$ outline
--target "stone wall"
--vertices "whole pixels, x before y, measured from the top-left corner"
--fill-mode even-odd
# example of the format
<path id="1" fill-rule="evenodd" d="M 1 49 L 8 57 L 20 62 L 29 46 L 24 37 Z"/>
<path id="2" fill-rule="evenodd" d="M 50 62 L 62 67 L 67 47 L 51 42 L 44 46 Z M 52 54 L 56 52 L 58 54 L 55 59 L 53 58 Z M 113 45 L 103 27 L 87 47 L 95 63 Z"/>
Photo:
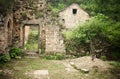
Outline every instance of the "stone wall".
<path id="1" fill-rule="evenodd" d="M 46 17 L 46 24 L 47 22 L 46 27 L 46 53 L 52 53 L 50 54 L 57 53 L 61 53 L 65 54 L 65 50 L 64 41 L 63 40 L 61 30 L 60 32 L 61 29 L 58 22 L 58 18 L 57 17 L 53 17 L 51 13 L 49 11 L 49 13 Z"/>
<path id="2" fill-rule="evenodd" d="M 5 28 L 3 22 L 1 22 L 0 27 L 0 54 L 5 52 L 5 49 L 7 45 L 5 37 Z M 0 18 L 2 18 L 1 16 Z"/>
<path id="3" fill-rule="evenodd" d="M 13 15 L 11 14 L 7 14 L 7 15 L 3 17 L 3 22 L 0 26 L 0 53 L 7 53 L 10 49 L 12 46 L 12 42 L 13 36 L 12 38 L 13 24 Z M 2 18 L 1 16 L 0 18 Z"/>
<path id="4" fill-rule="evenodd" d="M 25 45 L 27 43 L 29 36 L 30 30 L 30 26 L 25 26 Z"/>
<path id="5" fill-rule="evenodd" d="M 64 10 L 59 13 L 60 23 L 64 25 L 66 29 L 70 29 L 74 28 L 78 25 L 83 23 L 87 20 L 89 19 L 89 14 L 82 9 L 80 7 L 78 4 L 73 3 L 73 4 L 68 7 Z"/>
<path id="6" fill-rule="evenodd" d="M 52 54 L 58 52 L 65 53 L 65 49 L 62 36 L 60 29 L 61 31 L 61 29 L 58 23 L 57 18 L 58 17 L 54 17 L 53 18 L 52 13 L 50 9 L 49 10 L 45 1 L 46 0 L 39 0 L 33 1 L 33 7 L 31 7 L 29 4 L 28 6 L 24 0 L 18 0 L 15 5 L 14 8 L 13 13 L 9 14 L 5 16 L 4 17 L 0 16 L 0 53 L 2 53 L 9 52 L 9 51 L 13 46 L 18 47 L 23 47 L 24 43 L 24 39 L 23 41 L 25 31 L 29 31 L 24 29 L 25 25 L 37 25 L 39 29 L 39 50 L 41 50 L 41 48 L 45 48 L 45 52 L 48 54 Z M 36 12 L 42 13 L 42 16 L 39 16 L 34 13 L 36 13 L 34 9 L 33 8 L 34 8 L 38 11 Z M 26 32 L 27 34 L 25 34 L 25 40 L 29 39 L 28 38 L 28 34 L 30 34 Z M 2 23 L 1 18 L 5 19 L 4 20 Z"/>
<path id="7" fill-rule="evenodd" d="M 59 27 L 58 26 L 50 25 L 46 28 L 46 34 L 47 32 L 46 37 L 46 52 L 49 53 L 54 53 L 58 52 L 61 53 L 65 53 L 65 50 L 62 37 L 61 36 L 59 31 Z"/>
<path id="8" fill-rule="evenodd" d="M 39 35 L 39 50 L 41 50 L 45 49 L 45 53 L 50 54 L 52 54 L 58 52 L 65 53 L 65 47 L 64 47 L 62 35 L 60 31 L 60 28 L 57 21 L 57 17 L 53 17 L 50 9 L 48 9 L 47 4 L 44 4 L 42 7 L 42 9 L 39 8 L 41 14 L 42 12 L 43 14 L 43 16 L 36 19 L 35 18 L 30 20 L 27 20 L 22 22 L 23 24 L 32 25 L 37 24 L 39 25 L 39 29 L 38 29 L 40 34 Z M 41 6 L 40 4 L 41 4 L 45 3 L 44 0 L 43 1 L 43 3 L 41 2 L 38 4 Z M 44 5 L 44 9 L 43 7 Z"/>

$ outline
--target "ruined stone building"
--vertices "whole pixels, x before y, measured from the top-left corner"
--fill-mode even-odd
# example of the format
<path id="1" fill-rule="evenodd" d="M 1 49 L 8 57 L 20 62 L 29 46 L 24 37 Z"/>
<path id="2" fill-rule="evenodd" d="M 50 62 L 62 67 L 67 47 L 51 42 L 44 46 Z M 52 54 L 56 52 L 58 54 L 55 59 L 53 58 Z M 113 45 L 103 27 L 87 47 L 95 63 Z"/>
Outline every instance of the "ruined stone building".
<path id="1" fill-rule="evenodd" d="M 46 5 L 49 4 L 44 1 L 46 0 L 36 0 L 32 2 L 28 3 L 27 4 L 27 0 L 23 1 L 24 0 L 15 0 L 14 8 L 11 9 L 11 13 L 7 13 L 7 14 L 3 16 L 4 15 L 0 14 L 1 18 L 0 16 L 0 53 L 5 53 L 9 52 L 9 51 L 13 46 L 21 48 L 24 50 L 25 48 L 25 42 L 26 42 L 28 38 L 29 26 L 39 27 L 38 28 L 39 35 L 38 40 L 38 50 L 35 51 L 39 51 L 37 52 L 41 53 L 41 48 L 43 47 L 45 48 L 45 52 L 49 54 L 50 53 L 60 52 L 65 53 L 65 48 L 63 42 L 62 36 L 60 32 L 60 29 L 55 17 L 52 17 L 52 13 L 50 8 Z"/>
<path id="2" fill-rule="evenodd" d="M 72 4 L 64 10 L 59 13 L 60 20 L 60 24 L 61 22 L 65 27 L 66 29 L 70 29 L 74 28 L 78 25 L 83 23 L 87 20 L 89 19 L 89 14 L 86 12 L 81 8 L 80 7 L 78 4 L 72 3 L 74 4 Z"/>
<path id="3" fill-rule="evenodd" d="M 61 32 L 61 28 L 58 22 L 60 21 L 66 28 L 74 28 L 77 24 L 82 23 L 89 19 L 89 15 L 76 4 L 73 4 L 64 10 L 59 13 L 59 18 L 54 17 L 52 16 L 52 12 L 50 8 L 48 7 L 48 3 L 43 0 L 36 0 L 32 2 L 28 3 L 27 0 L 14 0 L 16 1 L 14 6 L 15 7 L 11 9 L 11 13 L 9 13 L 3 16 L 3 14 L 0 14 L 0 53 L 8 53 L 11 48 L 11 47 L 15 46 L 16 47 L 22 48 L 24 51 L 25 47 L 25 44 L 28 39 L 29 26 L 39 27 L 38 28 L 38 50 L 35 51 L 38 51 L 40 55 L 41 53 L 41 48 L 45 47 L 45 53 L 49 54 L 58 52 L 63 53 L 65 53 L 65 48 L 63 38 Z"/>

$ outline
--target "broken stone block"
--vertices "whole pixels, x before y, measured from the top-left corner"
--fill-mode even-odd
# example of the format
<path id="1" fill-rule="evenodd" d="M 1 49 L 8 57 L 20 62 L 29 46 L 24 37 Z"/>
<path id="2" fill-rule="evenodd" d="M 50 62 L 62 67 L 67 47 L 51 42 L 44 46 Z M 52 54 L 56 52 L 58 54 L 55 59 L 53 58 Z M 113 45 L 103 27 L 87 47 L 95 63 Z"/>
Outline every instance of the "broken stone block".
<path id="1" fill-rule="evenodd" d="M 74 62 L 70 62 L 71 66 L 72 65 L 76 64 Z"/>
<path id="2" fill-rule="evenodd" d="M 0 73 L 4 72 L 2 71 L 4 70 L 0 70 Z"/>
<path id="3" fill-rule="evenodd" d="M 50 79 L 49 76 L 48 70 L 37 70 L 33 72 L 34 78 L 37 79 Z"/>
<path id="4" fill-rule="evenodd" d="M 89 73 L 89 70 L 87 69 L 80 69 L 81 71 L 85 73 Z"/>
<path id="5" fill-rule="evenodd" d="M 3 54 L 5 52 L 1 50 L 0 49 L 0 54 Z"/>

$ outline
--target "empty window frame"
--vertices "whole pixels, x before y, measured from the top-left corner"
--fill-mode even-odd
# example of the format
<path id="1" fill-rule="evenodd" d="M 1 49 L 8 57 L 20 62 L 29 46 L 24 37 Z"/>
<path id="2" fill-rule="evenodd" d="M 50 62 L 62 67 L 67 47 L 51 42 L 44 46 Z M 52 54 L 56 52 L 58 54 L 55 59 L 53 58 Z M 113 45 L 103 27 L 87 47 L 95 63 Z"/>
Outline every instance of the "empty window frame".
<path id="1" fill-rule="evenodd" d="M 77 9 L 74 9 L 72 10 L 73 14 L 77 14 Z"/>

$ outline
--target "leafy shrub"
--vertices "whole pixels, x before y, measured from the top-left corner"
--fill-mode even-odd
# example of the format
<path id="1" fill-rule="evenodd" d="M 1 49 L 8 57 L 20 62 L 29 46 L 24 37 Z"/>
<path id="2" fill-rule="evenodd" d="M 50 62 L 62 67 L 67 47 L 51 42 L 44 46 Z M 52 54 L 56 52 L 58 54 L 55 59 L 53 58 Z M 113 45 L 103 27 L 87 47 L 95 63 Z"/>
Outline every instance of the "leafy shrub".
<path id="1" fill-rule="evenodd" d="M 3 54 L 1 55 L 0 56 L 0 62 L 4 63 L 10 61 L 10 57 L 9 54 Z"/>
<path id="2" fill-rule="evenodd" d="M 10 52 L 10 57 L 12 58 L 16 58 L 17 56 L 21 56 L 23 53 L 22 49 L 14 47 L 10 50 L 9 54 Z"/>
<path id="3" fill-rule="evenodd" d="M 64 58 L 64 55 L 59 53 L 58 53 L 54 56 L 56 56 L 56 60 L 60 60 Z"/>
<path id="4" fill-rule="evenodd" d="M 107 57 L 105 56 L 101 56 L 101 60 L 106 61 L 107 59 Z"/>
<path id="5" fill-rule="evenodd" d="M 41 51 L 42 54 L 45 53 L 45 47 L 43 47 L 42 46 Z"/>
<path id="6" fill-rule="evenodd" d="M 111 63 L 110 61 L 110 65 L 112 65 L 117 68 L 120 68 L 120 62 L 112 61 Z"/>
<path id="7" fill-rule="evenodd" d="M 116 22 L 113 21 L 106 16 L 102 14 L 98 14 L 98 15 L 93 17 L 88 21 L 87 21 L 83 24 L 79 25 L 78 27 L 74 29 L 63 33 L 65 38 L 65 41 L 66 49 L 68 52 L 69 53 L 74 52 L 78 55 L 80 55 L 76 53 L 81 53 L 82 51 L 87 52 L 91 51 L 89 52 L 96 54 L 94 53 L 101 55 L 101 53 L 104 53 L 105 55 L 107 54 L 111 54 L 107 52 L 113 52 L 111 51 L 117 52 L 115 51 L 120 51 L 120 30 L 119 32 L 120 28 L 120 23 Z M 114 53 L 114 58 L 115 58 L 120 55 L 119 53 Z M 97 50 L 101 50 L 102 48 L 102 51 L 95 51 Z"/>
<path id="8" fill-rule="evenodd" d="M 22 17 L 24 20 L 27 19 L 27 13 L 25 11 L 23 14 L 22 12 Z"/>
<path id="9" fill-rule="evenodd" d="M 44 57 L 46 58 L 44 59 L 53 60 L 55 59 L 55 57 L 51 55 L 48 55 Z"/>
<path id="10" fill-rule="evenodd" d="M 113 52 L 109 55 L 111 55 L 111 59 L 113 59 L 118 60 L 120 57 L 120 52 Z"/>
<path id="11" fill-rule="evenodd" d="M 28 38 L 27 42 L 25 46 L 26 50 L 37 50 L 38 48 L 38 32 L 36 28 L 32 28 L 31 30 L 30 28 L 29 40 Z"/>
<path id="12" fill-rule="evenodd" d="M 37 19 L 41 17 L 43 17 L 43 13 L 41 12 L 36 12 L 36 19 Z"/>
<path id="13" fill-rule="evenodd" d="M 29 50 L 30 49 L 30 45 L 27 43 L 25 46 L 26 50 Z"/>
<path id="14" fill-rule="evenodd" d="M 63 56 L 65 55 L 58 53 L 54 55 L 49 55 L 45 56 L 45 59 L 52 60 L 61 60 L 65 57 Z"/>

